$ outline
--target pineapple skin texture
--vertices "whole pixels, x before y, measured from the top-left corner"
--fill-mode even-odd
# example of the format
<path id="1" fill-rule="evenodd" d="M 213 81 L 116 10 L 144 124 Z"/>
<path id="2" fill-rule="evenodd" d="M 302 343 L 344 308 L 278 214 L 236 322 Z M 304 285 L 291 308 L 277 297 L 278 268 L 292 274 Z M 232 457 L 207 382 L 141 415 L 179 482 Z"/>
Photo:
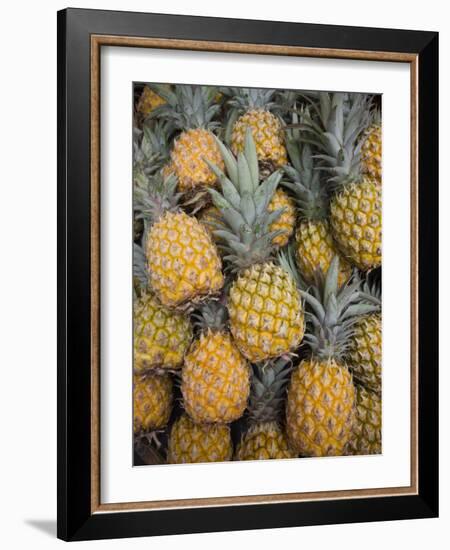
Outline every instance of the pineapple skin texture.
<path id="1" fill-rule="evenodd" d="M 294 231 L 296 219 L 296 210 L 293 200 L 282 189 L 277 189 L 273 197 L 268 206 L 268 211 L 271 212 L 283 209 L 282 213 L 277 220 L 270 225 L 269 230 L 274 231 L 280 230 L 284 232 L 276 236 L 272 239 L 272 243 L 276 246 L 283 247 L 287 244 Z"/>
<path id="2" fill-rule="evenodd" d="M 224 281 L 221 260 L 216 248 L 207 231 L 196 218 L 189 216 L 183 212 L 174 213 L 166 212 L 159 221 L 151 227 L 147 236 L 146 248 L 150 285 L 163 305 L 174 308 L 191 303 L 197 303 L 203 298 L 216 293 L 222 288 Z"/>
<path id="3" fill-rule="evenodd" d="M 320 269 L 323 273 L 327 273 L 333 257 L 337 254 L 328 223 L 325 219 L 317 221 L 302 219 L 298 225 L 295 237 L 297 261 L 301 273 L 308 284 L 313 284 L 315 280 L 315 272 Z M 339 268 L 338 282 L 341 287 L 351 276 L 352 269 L 350 264 L 340 257 Z"/>
<path id="4" fill-rule="evenodd" d="M 288 391 L 286 410 L 286 430 L 290 444 L 300 455 L 309 457 L 334 456 L 342 455 L 351 436 L 355 414 L 355 389 L 349 371 L 332 359 L 325 361 L 311 359 L 302 361 L 293 373 Z"/>
<path id="5" fill-rule="evenodd" d="M 281 124 L 277 117 L 270 112 L 264 109 L 253 109 L 248 111 L 238 118 L 233 128 L 231 138 L 231 146 L 232 150 L 235 155 L 244 151 L 245 138 L 247 127 L 251 129 L 256 148 L 258 160 L 261 162 L 270 162 L 276 168 L 280 167 L 287 164 L 287 156 Z"/>
<path id="6" fill-rule="evenodd" d="M 213 424 L 196 424 L 186 415 L 184 414 L 176 420 L 172 428 L 169 439 L 167 461 L 170 464 L 215 462 L 230 461 L 233 454 L 233 447 L 230 433 L 230 429 L 227 425 Z"/>
<path id="7" fill-rule="evenodd" d="M 172 408 L 173 396 L 173 386 L 171 378 L 168 374 L 151 374 L 143 376 L 134 376 L 134 385 L 133 389 L 134 399 L 134 434 L 136 435 L 164 428 L 168 423 Z"/>
<path id="8" fill-rule="evenodd" d="M 276 459 L 295 458 L 297 455 L 290 449 L 287 438 L 285 434 L 275 421 L 260 423 L 253 425 L 247 432 L 240 443 L 236 452 L 236 460 L 261 460 Z"/>
<path id="9" fill-rule="evenodd" d="M 244 270 L 233 283 L 230 289 L 228 304 L 231 331 L 237 346 L 243 355 L 251 361 L 255 362 L 277 357 L 298 347 L 304 335 L 304 315 L 302 303 L 294 279 L 283 269 L 270 262 L 261 265 L 257 264 Z"/>
<path id="10" fill-rule="evenodd" d="M 351 438 L 347 446 L 346 455 L 360 455 L 381 454 L 382 450 L 382 412 L 381 395 L 368 391 L 362 386 L 356 384 L 356 416 L 353 430 Z"/>
<path id="11" fill-rule="evenodd" d="M 368 389 L 379 393 L 381 392 L 382 374 L 382 324 L 381 315 L 375 313 L 363 316 L 356 323 L 353 328 L 354 333 L 349 342 L 346 359 L 355 379 Z"/>
<path id="12" fill-rule="evenodd" d="M 217 183 L 217 177 L 204 160 L 204 157 L 223 171 L 224 169 L 224 163 L 218 146 L 214 136 L 210 131 L 200 128 L 183 131 L 175 141 L 171 155 L 171 160 L 174 171 L 178 178 L 178 187 L 180 191 L 185 192 L 194 190 L 200 187 L 214 187 Z"/>
<path id="13" fill-rule="evenodd" d="M 185 409 L 189 416 L 197 423 L 229 423 L 241 417 L 246 407 L 250 389 L 250 370 L 246 361 L 239 352 L 228 333 L 208 331 L 193 343 L 185 359 L 185 363 L 182 372 L 182 382 L 181 389 L 183 396 Z"/>
<path id="14" fill-rule="evenodd" d="M 366 178 L 360 183 L 345 185 L 343 189 L 335 194 L 330 203 L 330 222 L 334 238 L 343 256 L 354 265 L 363 271 L 367 271 L 381 265 L 382 206 L 381 199 L 381 186 L 373 180 Z"/>
<path id="15" fill-rule="evenodd" d="M 192 339 L 192 328 L 189 319 L 183 314 L 169 310 L 160 304 L 154 295 L 145 293 L 135 302 L 134 311 L 134 372 L 138 374 L 154 369 L 175 369 L 180 368 L 183 361 L 184 355 L 187 351 Z"/>
<path id="16" fill-rule="evenodd" d="M 368 127 L 364 133 L 361 148 L 361 158 L 362 172 L 379 183 L 381 183 L 382 177 L 382 138 L 381 125 L 374 124 Z"/>
<path id="17" fill-rule="evenodd" d="M 148 87 L 149 86 L 144 86 L 143 90 L 138 102 L 137 109 L 144 117 L 149 115 L 153 110 L 167 102 L 155 92 Z"/>

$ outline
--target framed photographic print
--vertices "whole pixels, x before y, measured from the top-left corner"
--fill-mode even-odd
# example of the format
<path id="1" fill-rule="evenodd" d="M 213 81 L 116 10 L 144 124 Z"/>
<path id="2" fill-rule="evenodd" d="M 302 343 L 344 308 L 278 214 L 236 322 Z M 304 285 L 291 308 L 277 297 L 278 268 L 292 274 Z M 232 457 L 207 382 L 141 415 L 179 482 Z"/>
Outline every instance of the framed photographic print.
<path id="1" fill-rule="evenodd" d="M 438 33 L 72 9 L 58 12 L 58 263 L 59 267 L 58 432 L 58 537 L 75 540 L 433 517 L 438 515 L 437 267 Z"/>

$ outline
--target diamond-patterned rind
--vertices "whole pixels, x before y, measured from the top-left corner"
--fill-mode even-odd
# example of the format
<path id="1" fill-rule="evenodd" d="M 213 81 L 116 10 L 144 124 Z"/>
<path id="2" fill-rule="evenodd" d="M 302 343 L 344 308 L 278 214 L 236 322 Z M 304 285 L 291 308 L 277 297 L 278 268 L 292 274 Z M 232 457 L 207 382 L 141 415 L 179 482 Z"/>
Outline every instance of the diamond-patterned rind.
<path id="1" fill-rule="evenodd" d="M 176 213 L 166 212 L 161 219 L 152 226 L 147 236 L 146 248 L 150 282 L 152 288 L 162 303 L 169 307 L 176 307 L 191 302 L 198 302 L 204 297 L 218 292 L 224 284 L 224 278 L 221 270 L 222 264 L 216 248 L 204 226 L 195 218 L 181 212 Z"/>
<path id="2" fill-rule="evenodd" d="M 148 87 L 149 86 L 144 86 L 143 90 L 138 102 L 137 107 L 138 112 L 145 116 L 149 115 L 153 110 L 167 102 L 155 92 Z"/>
<path id="3" fill-rule="evenodd" d="M 268 161 L 272 163 L 275 167 L 281 167 L 287 163 L 287 155 L 285 146 L 283 133 L 280 122 L 277 117 L 267 110 L 261 109 L 252 109 L 243 114 L 236 122 L 232 130 L 231 141 L 232 150 L 235 155 L 244 151 L 245 138 L 247 127 L 251 128 L 252 133 L 256 148 L 258 160 L 261 162 Z"/>
<path id="4" fill-rule="evenodd" d="M 287 437 L 279 425 L 275 422 L 259 423 L 251 427 L 247 432 L 240 443 L 236 452 L 236 460 L 263 460 L 274 459 L 295 458 L 297 455 L 289 448 Z"/>
<path id="5" fill-rule="evenodd" d="M 283 210 L 282 214 L 278 217 L 279 218 L 268 227 L 271 232 L 280 230 L 282 233 L 274 237 L 272 241 L 275 246 L 282 247 L 286 245 L 293 233 L 296 219 L 296 212 L 293 200 L 282 189 L 277 189 L 272 198 L 268 206 L 268 211 L 271 212 L 278 210 Z"/>
<path id="6" fill-rule="evenodd" d="M 353 374 L 354 378 L 369 389 L 376 392 L 381 392 L 382 374 L 382 326 L 381 315 L 377 314 L 370 314 L 363 317 L 357 321 L 353 328 L 353 334 L 348 343 L 347 362 Z"/>
<path id="7" fill-rule="evenodd" d="M 134 307 L 134 373 L 142 373 L 152 369 L 175 369 L 180 368 L 185 354 L 190 344 L 192 337 L 192 328 L 188 317 L 182 314 L 168 309 L 160 304 L 154 295 L 144 294 L 140 299 L 136 300 Z"/>
<path id="8" fill-rule="evenodd" d="M 228 304 L 230 319 L 230 327 L 235 341 L 242 354 L 251 361 L 255 362 L 279 356 L 298 347 L 304 335 L 304 314 L 301 299 L 295 283 L 291 276 L 282 268 L 271 263 L 256 265 L 243 271 L 234 282 L 230 290 Z"/>
<path id="9" fill-rule="evenodd" d="M 382 213 L 381 186 L 373 180 L 365 178 L 362 182 L 345 185 L 343 189 L 335 194 L 330 203 L 330 222 L 334 238 L 343 256 L 354 265 L 360 269 L 366 271 L 381 265 Z"/>
<path id="10" fill-rule="evenodd" d="M 382 178 L 382 133 L 380 125 L 374 124 L 369 127 L 364 133 L 361 149 L 361 162 L 362 172 L 380 183 Z"/>
<path id="11" fill-rule="evenodd" d="M 315 271 L 320 270 L 326 275 L 333 258 L 337 253 L 327 220 L 310 220 L 302 219 L 298 225 L 295 238 L 297 258 L 298 265 L 301 273 L 308 284 L 314 284 L 315 280 Z M 344 284 L 349 278 L 351 274 L 351 266 L 346 260 L 340 258 L 338 279 L 339 285 Z"/>
<path id="12" fill-rule="evenodd" d="M 184 400 L 184 406 L 186 411 L 193 420 L 198 423 L 228 423 L 238 419 L 242 416 L 246 407 L 250 388 L 250 373 L 249 366 L 232 341 L 229 333 L 219 332 L 208 332 L 195 341 L 185 358 L 185 362 L 182 372 L 182 383 L 181 388 Z"/>
<path id="13" fill-rule="evenodd" d="M 382 450 L 382 415 L 381 396 L 373 392 L 367 390 L 362 386 L 356 385 L 356 416 L 352 436 L 347 447 L 346 454 L 353 455 L 381 454 Z"/>
<path id="14" fill-rule="evenodd" d="M 335 456 L 342 455 L 345 447 L 350 438 L 354 421 L 355 409 L 355 390 L 350 373 L 346 367 L 337 364 L 333 359 L 327 361 L 303 360 L 293 372 L 288 392 L 286 410 L 286 429 L 290 444 L 295 449 L 303 456 Z"/>
<path id="15" fill-rule="evenodd" d="M 214 424 L 195 424 L 188 416 L 184 414 L 174 422 L 169 438 L 167 462 L 172 464 L 187 463 L 198 463 L 227 461 L 231 460 L 233 454 L 233 450 L 230 432 L 230 428 L 226 425 Z"/>
<path id="16" fill-rule="evenodd" d="M 169 374 L 149 374 L 142 376 L 134 376 L 134 385 L 133 389 L 134 401 L 134 434 L 150 432 L 164 428 L 168 423 L 172 408 L 173 395 L 172 390 L 172 381 Z"/>
<path id="17" fill-rule="evenodd" d="M 181 133 L 179 137 L 175 140 L 173 149 L 171 154 L 172 166 L 178 178 L 178 187 L 180 191 L 188 191 L 200 187 L 208 187 L 215 186 L 217 182 L 217 177 L 204 160 L 205 158 L 222 170 L 224 170 L 224 163 L 220 151 L 213 134 L 209 131 L 201 128 L 191 129 Z"/>

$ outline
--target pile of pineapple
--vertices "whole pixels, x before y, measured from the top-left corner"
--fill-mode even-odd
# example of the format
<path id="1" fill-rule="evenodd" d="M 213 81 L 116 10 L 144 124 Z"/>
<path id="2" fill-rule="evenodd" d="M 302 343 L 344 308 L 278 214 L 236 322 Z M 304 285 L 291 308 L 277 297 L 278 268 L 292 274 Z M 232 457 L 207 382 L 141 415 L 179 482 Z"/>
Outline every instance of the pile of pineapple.
<path id="1" fill-rule="evenodd" d="M 303 92 L 201 86 L 140 84 L 135 86 L 133 199 L 134 209 L 134 414 L 135 464 L 180 463 L 370 454 L 381 453 L 381 124 L 379 96 L 351 93 Z"/>

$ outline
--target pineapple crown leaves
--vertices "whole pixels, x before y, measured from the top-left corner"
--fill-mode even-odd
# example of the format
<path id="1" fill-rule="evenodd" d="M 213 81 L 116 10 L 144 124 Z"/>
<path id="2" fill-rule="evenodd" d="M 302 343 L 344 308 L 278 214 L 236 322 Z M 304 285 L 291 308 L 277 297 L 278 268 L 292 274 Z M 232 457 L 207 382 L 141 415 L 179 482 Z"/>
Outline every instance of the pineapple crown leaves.
<path id="1" fill-rule="evenodd" d="M 266 422 L 276 420 L 280 417 L 283 407 L 285 393 L 289 381 L 292 368 L 292 362 L 289 356 L 282 356 L 276 359 L 261 363 L 253 364 L 252 369 L 253 373 L 251 385 L 251 390 L 248 407 L 249 418 L 251 422 Z"/>
<path id="2" fill-rule="evenodd" d="M 221 193 L 213 189 L 208 189 L 214 205 L 219 209 L 222 215 L 225 228 L 214 230 L 215 235 L 227 242 L 224 246 L 226 253 L 225 259 L 232 264 L 235 270 L 260 262 L 267 260 L 273 251 L 272 239 L 283 231 L 270 231 L 269 227 L 282 213 L 282 209 L 269 212 L 268 206 L 281 179 L 281 174 L 278 170 L 260 183 L 258 162 L 254 140 L 250 128 L 246 132 L 244 152 L 235 157 L 221 142 L 217 140 L 224 162 L 228 176 L 212 163 L 205 159 L 212 170 L 217 176 L 221 187 Z"/>
<path id="3" fill-rule="evenodd" d="M 382 302 L 381 299 L 381 284 L 380 280 L 376 277 L 374 271 L 366 275 L 365 279 L 360 278 L 358 274 L 356 277 L 360 284 L 360 291 L 361 301 L 371 304 L 375 307 L 377 311 L 381 311 Z"/>
<path id="4" fill-rule="evenodd" d="M 143 130 L 134 129 L 133 150 L 133 176 L 135 181 L 152 175 L 160 169 L 164 163 L 168 160 L 170 151 L 170 138 L 173 132 L 173 125 L 168 121 L 153 120 L 152 124 L 144 123 Z"/>
<path id="5" fill-rule="evenodd" d="M 361 153 L 361 145 L 359 138 L 369 121 L 372 99 L 370 95 L 358 93 L 335 93 L 321 92 L 314 98 L 310 98 L 310 108 L 301 127 L 311 136 L 309 141 L 319 149 L 320 153 L 314 156 L 323 163 L 318 169 L 329 172 L 329 182 L 335 186 L 351 181 L 359 181 L 361 173 L 360 159 Z"/>
<path id="6" fill-rule="evenodd" d="M 320 172 L 315 169 L 313 152 L 310 144 L 304 141 L 301 130 L 298 127 L 307 110 L 301 110 L 300 117 L 296 111 L 292 114 L 292 123 L 291 128 L 286 131 L 286 146 L 291 164 L 283 167 L 285 177 L 280 183 L 292 193 L 295 200 L 301 217 L 317 220 L 326 218 L 328 209 L 328 196 L 326 187 L 323 183 Z"/>
<path id="7" fill-rule="evenodd" d="M 220 109 L 220 105 L 214 101 L 217 92 L 217 88 L 208 86 L 176 85 L 173 91 L 156 84 L 150 84 L 149 87 L 164 99 L 166 103 L 154 109 L 150 116 L 153 118 L 161 118 L 165 120 L 171 121 L 175 128 L 182 131 L 190 129 L 202 128 L 212 130 L 219 127 L 220 123 L 213 120 Z"/>
<path id="8" fill-rule="evenodd" d="M 135 209 L 137 213 L 136 218 L 145 220 L 143 221 L 151 224 L 156 221 L 167 211 L 174 211 L 178 209 L 178 205 L 181 195 L 180 193 L 176 193 L 177 183 L 177 179 L 175 175 L 171 174 L 164 180 L 161 171 L 148 178 L 144 178 L 134 189 L 134 199 Z"/>
<path id="9" fill-rule="evenodd" d="M 360 316 L 376 310 L 376 306 L 365 302 L 361 300 L 360 281 L 355 277 L 339 289 L 338 283 L 339 265 L 339 256 L 334 256 L 325 278 L 318 273 L 318 283 L 307 291 L 299 290 L 309 308 L 309 314 L 308 318 L 313 327 L 305 335 L 305 340 L 314 355 L 322 359 L 341 359 L 347 348 L 348 342 L 353 333 L 353 327 Z"/>
<path id="10" fill-rule="evenodd" d="M 146 259 L 144 251 L 142 247 L 135 243 L 133 243 L 133 297 L 136 301 L 139 297 L 142 297 L 143 293 L 147 292 L 149 286 L 149 282 L 147 274 Z"/>
<path id="11" fill-rule="evenodd" d="M 273 100 L 276 93 L 276 89 L 243 88 L 229 87 L 223 87 L 219 89 L 224 95 L 230 97 L 228 101 L 229 106 L 241 113 L 253 109 L 263 109 L 270 110 L 278 108 L 277 103 Z"/>
<path id="12" fill-rule="evenodd" d="M 147 272 L 146 265 L 146 259 L 144 251 L 142 247 L 135 243 L 133 243 L 133 276 L 138 279 L 140 283 L 143 288 L 147 288 L 148 282 Z"/>
<path id="13" fill-rule="evenodd" d="M 308 287 L 299 270 L 296 263 L 295 256 L 295 252 L 292 242 L 288 246 L 278 252 L 277 257 L 278 262 L 281 267 L 292 277 L 295 282 L 298 289 L 306 291 Z"/>
<path id="14" fill-rule="evenodd" d="M 217 300 L 211 300 L 202 304 L 192 315 L 193 324 L 201 332 L 210 330 L 215 331 L 220 331 L 224 330 L 228 322 L 228 309 L 221 299 Z"/>

